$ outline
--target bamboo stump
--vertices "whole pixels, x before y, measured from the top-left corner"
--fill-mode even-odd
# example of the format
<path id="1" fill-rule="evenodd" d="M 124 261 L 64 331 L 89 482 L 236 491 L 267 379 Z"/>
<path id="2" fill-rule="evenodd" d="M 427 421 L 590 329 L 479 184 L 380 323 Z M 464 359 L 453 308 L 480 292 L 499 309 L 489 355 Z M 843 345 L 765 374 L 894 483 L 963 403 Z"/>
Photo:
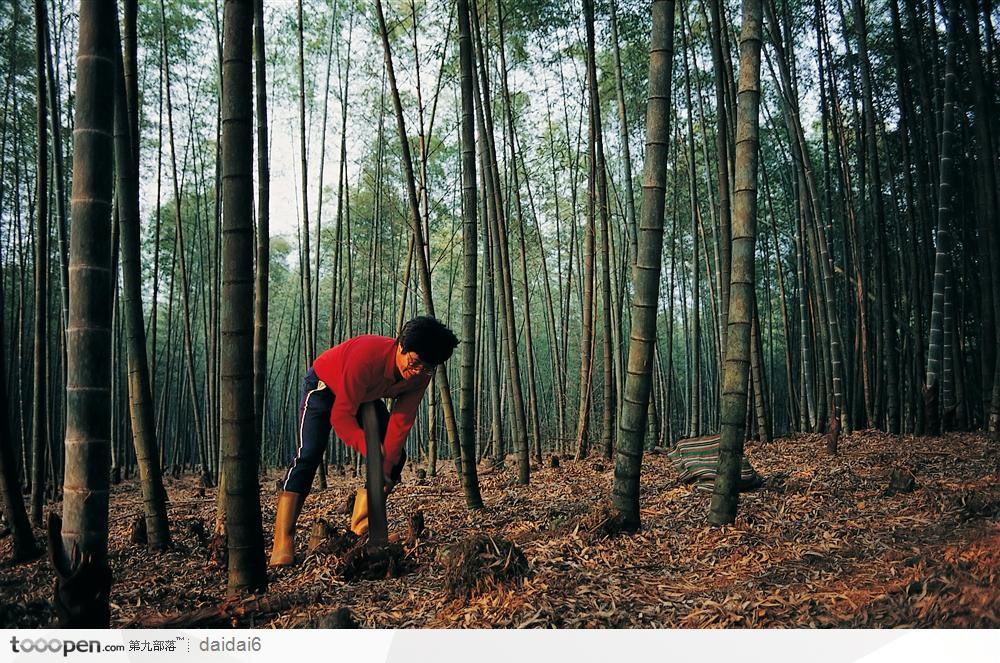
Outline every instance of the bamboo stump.
<path id="1" fill-rule="evenodd" d="M 889 479 L 889 485 L 885 491 L 885 495 L 889 496 L 902 493 L 908 493 L 913 492 L 916 488 L 916 480 L 912 471 L 904 467 L 896 467 L 891 471 Z"/>
<path id="2" fill-rule="evenodd" d="M 134 517 L 130 530 L 130 538 L 131 542 L 141 545 L 147 545 L 148 543 L 147 527 L 144 515 L 140 514 Z"/>

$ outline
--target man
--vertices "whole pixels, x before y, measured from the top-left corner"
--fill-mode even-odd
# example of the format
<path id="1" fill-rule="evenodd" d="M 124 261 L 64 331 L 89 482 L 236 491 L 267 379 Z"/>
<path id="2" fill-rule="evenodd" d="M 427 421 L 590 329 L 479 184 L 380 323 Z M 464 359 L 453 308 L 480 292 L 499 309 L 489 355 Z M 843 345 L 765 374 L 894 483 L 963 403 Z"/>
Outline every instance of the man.
<path id="1" fill-rule="evenodd" d="M 278 502 L 270 566 L 286 566 L 293 563 L 295 525 L 326 445 L 331 427 L 345 444 L 364 455 L 367 448 L 358 410 L 363 403 L 375 402 L 383 448 L 383 471 L 387 494 L 398 483 L 406 460 L 405 440 L 416 419 L 417 409 L 436 367 L 449 359 L 459 341 L 452 331 L 432 316 L 418 316 L 404 325 L 397 339 L 373 335 L 356 336 L 328 350 L 318 357 L 304 379 L 298 422 L 297 449 L 286 475 Z M 357 491 L 351 522 L 351 530 L 360 536 L 368 530 L 367 490 L 362 488 Z M 392 410 L 387 410 L 382 398 L 394 398 Z"/>

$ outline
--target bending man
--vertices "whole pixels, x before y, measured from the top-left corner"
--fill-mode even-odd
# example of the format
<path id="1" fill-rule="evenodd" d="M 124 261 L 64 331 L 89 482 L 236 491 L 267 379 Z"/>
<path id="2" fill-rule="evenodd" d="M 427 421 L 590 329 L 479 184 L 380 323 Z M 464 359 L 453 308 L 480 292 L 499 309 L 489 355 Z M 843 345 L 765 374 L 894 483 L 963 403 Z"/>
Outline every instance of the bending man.
<path id="1" fill-rule="evenodd" d="M 449 359 L 458 343 L 454 333 L 433 317 L 421 316 L 405 323 L 397 339 L 374 335 L 363 335 L 352 338 L 326 351 L 316 359 L 304 379 L 298 420 L 297 449 L 285 477 L 277 508 L 271 566 L 285 566 L 293 563 L 295 525 L 323 454 L 331 428 L 344 443 L 364 455 L 367 448 L 358 410 L 363 403 L 375 402 L 383 446 L 383 469 L 386 491 L 390 492 L 399 481 L 406 460 L 405 441 L 416 419 L 417 409 L 436 367 Z M 362 535 L 368 530 L 367 491 L 363 487 L 357 491 L 350 527 L 355 534 Z M 394 398 L 391 412 L 386 407 L 383 398 Z"/>

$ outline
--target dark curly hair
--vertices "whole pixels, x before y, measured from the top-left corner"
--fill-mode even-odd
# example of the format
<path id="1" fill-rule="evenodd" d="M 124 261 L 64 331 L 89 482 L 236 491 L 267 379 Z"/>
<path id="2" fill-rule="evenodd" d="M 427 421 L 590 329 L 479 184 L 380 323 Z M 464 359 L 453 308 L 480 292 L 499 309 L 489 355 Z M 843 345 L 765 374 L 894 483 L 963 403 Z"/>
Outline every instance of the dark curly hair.
<path id="1" fill-rule="evenodd" d="M 397 340 L 403 352 L 416 352 L 420 359 L 426 363 L 436 365 L 444 363 L 452 356 L 454 348 L 459 344 L 459 340 L 451 330 L 433 316 L 418 316 L 405 323 L 401 330 Z"/>

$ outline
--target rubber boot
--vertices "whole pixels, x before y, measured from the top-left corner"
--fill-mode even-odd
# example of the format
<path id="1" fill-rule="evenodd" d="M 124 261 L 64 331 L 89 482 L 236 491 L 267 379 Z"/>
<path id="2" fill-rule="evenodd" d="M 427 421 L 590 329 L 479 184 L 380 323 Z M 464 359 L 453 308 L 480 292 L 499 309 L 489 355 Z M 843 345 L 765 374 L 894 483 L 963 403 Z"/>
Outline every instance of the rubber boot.
<path id="1" fill-rule="evenodd" d="M 368 497 L 366 488 L 359 488 L 356 493 L 350 526 L 351 531 L 357 535 L 362 537 L 367 532 L 369 527 L 368 520 Z"/>
<path id="2" fill-rule="evenodd" d="M 351 531 L 360 537 L 367 533 L 369 527 L 368 520 L 367 489 L 362 488 L 357 490 L 351 521 Z M 397 532 L 388 534 L 388 543 L 398 543 L 401 539 L 401 535 Z"/>
<path id="3" fill-rule="evenodd" d="M 301 512 L 305 497 L 305 494 L 283 491 L 279 497 L 276 512 L 274 542 L 269 566 L 288 566 L 293 564 L 295 548 L 294 535 L 296 522 Z"/>

